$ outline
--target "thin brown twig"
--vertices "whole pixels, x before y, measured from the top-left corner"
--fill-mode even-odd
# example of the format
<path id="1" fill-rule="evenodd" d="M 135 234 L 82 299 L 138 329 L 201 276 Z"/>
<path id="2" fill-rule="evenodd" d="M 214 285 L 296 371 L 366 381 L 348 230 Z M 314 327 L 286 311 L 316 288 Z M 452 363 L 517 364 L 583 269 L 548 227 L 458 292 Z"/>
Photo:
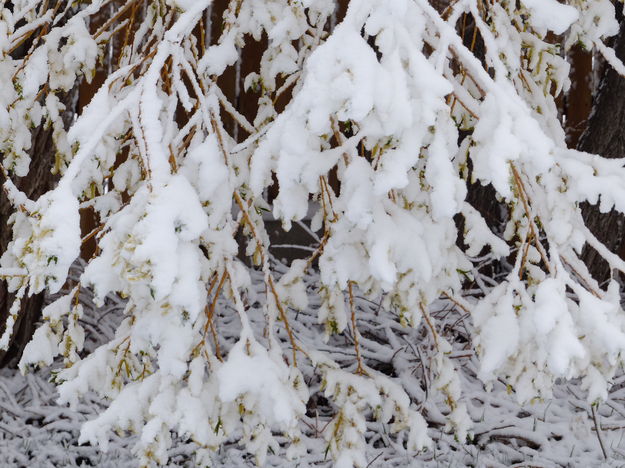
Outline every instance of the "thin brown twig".
<path id="1" fill-rule="evenodd" d="M 605 460 L 608 460 L 608 456 L 604 444 L 600 426 L 598 422 L 598 419 L 595 407 L 595 405 L 591 405 L 591 410 L 594 423 L 595 427 L 595 430 L 600 447 Z"/>
<path id="2" fill-rule="evenodd" d="M 582 282 L 587 290 L 591 292 L 596 298 L 601 298 L 600 293 L 594 288 L 593 288 L 588 279 L 577 270 L 567 259 L 567 258 L 560 254 L 560 259 L 565 263 Z"/>
<path id="3" fill-rule="evenodd" d="M 104 225 L 100 225 L 95 228 L 86 235 L 81 240 L 81 244 L 85 243 L 91 239 L 100 232 L 101 232 L 104 227 Z"/>
<path id="4" fill-rule="evenodd" d="M 295 367 L 297 367 L 297 356 L 296 352 L 303 350 L 296 344 L 295 338 L 284 309 L 275 287 L 273 278 L 269 273 L 269 278 L 268 282 L 278 310 L 281 318 L 284 324 L 292 347 L 293 365 Z"/>
<path id="5" fill-rule="evenodd" d="M 353 281 L 348 281 L 348 286 L 349 302 L 351 315 L 352 329 L 352 333 L 354 341 L 354 346 L 356 355 L 357 363 L 356 374 L 363 375 L 368 375 L 363 365 L 359 341 L 359 334 L 357 326 L 356 317 L 356 313 L 354 301 L 353 290 Z"/>
<path id="6" fill-rule="evenodd" d="M 430 316 L 423 304 L 420 304 L 420 308 L 425 321 L 432 334 L 434 340 L 435 348 L 439 351 L 438 334 L 433 324 Z"/>
<path id="7" fill-rule="evenodd" d="M 276 289 L 273 277 L 268 269 L 266 257 L 264 250 L 261 247 L 260 251 L 261 261 L 267 269 L 266 272 L 268 278 L 267 282 L 270 290 L 273 296 L 280 316 L 284 324 L 292 347 L 293 361 L 293 365 L 297 368 L 297 360 L 296 351 L 301 349 L 297 344 L 291 327 Z M 249 212 L 239 192 L 235 190 L 234 195 L 235 200 L 241 211 L 244 220 L 248 225 L 252 234 L 258 246 L 262 246 L 261 240 L 257 233 L 254 225 L 249 215 Z"/>
<path id="8" fill-rule="evenodd" d="M 19 66 L 14 73 L 12 77 L 12 81 L 15 80 L 19 72 L 24 69 L 35 50 L 35 46 L 37 45 L 39 40 L 46 35 L 49 31 L 50 25 L 50 21 L 46 21 L 42 26 L 41 30 L 33 42 L 33 44 L 30 51 Z M 62 2 L 58 0 L 53 10 L 51 17 L 54 18 L 60 7 Z"/>
<path id="9" fill-rule="evenodd" d="M 458 307 L 464 311 L 466 313 L 470 313 L 470 311 L 467 307 L 460 303 L 460 301 L 455 298 L 450 294 L 444 290 L 443 295 L 445 296 Z"/>
<path id="10" fill-rule="evenodd" d="M 531 236 L 531 232 L 529 237 L 526 234 L 526 238 L 524 242 L 524 247 L 521 260 L 521 263 L 518 274 L 519 276 L 519 280 L 522 280 L 523 274 L 527 260 L 528 253 L 529 251 L 530 243 L 528 238 Z"/>
<path id="11" fill-rule="evenodd" d="M 125 12 L 139 0 L 129 0 L 126 4 L 119 9 L 116 13 L 99 28 L 93 36 L 93 39 L 96 39 L 107 30 L 109 26 L 122 16 Z"/>
<path id="12" fill-rule="evenodd" d="M 204 334 L 206 337 L 206 333 L 209 327 L 213 337 L 215 348 L 215 353 L 218 359 L 221 361 L 223 360 L 221 355 L 218 337 L 214 323 L 214 318 L 215 308 L 225 281 L 228 276 L 227 270 L 225 270 L 220 280 L 216 291 L 212 301 L 211 301 L 210 305 L 205 308 L 205 312 L 207 320 L 204 330 Z M 211 292 L 217 279 L 217 275 L 216 274 L 209 288 L 208 295 Z"/>
<path id="13" fill-rule="evenodd" d="M 550 264 L 546 253 L 540 241 L 538 234 L 538 229 L 532 215 L 529 204 L 529 199 L 520 175 L 512 162 L 510 162 L 510 165 L 513 176 L 517 188 L 528 219 L 529 225 L 534 242 L 544 264 L 550 274 L 553 274 L 553 270 Z"/>

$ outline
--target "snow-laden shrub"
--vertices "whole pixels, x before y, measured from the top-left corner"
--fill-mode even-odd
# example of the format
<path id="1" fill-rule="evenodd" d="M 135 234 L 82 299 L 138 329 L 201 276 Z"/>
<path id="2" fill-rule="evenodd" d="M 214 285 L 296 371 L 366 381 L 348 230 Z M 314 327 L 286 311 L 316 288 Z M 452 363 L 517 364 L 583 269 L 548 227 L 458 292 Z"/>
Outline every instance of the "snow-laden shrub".
<path id="1" fill-rule="evenodd" d="M 70 291 L 43 310 L 44 321 L 26 349 L 19 368 L 50 364 L 61 354 L 66 366 L 56 374 L 61 402 L 74 404 L 90 390 L 110 399 L 109 409 L 83 427 L 80 440 L 106 448 L 111 430 L 140 432 L 137 453 L 144 463 L 166 463 L 172 430 L 198 443 L 198 457 L 232 439 L 242 442 L 259 462 L 285 445 L 289 459 L 307 452 L 310 434 L 301 423 L 311 391 L 300 367 L 315 368 L 335 412 L 323 431 L 328 453 L 340 467 L 367 466 L 364 452 L 366 420 L 386 422 L 411 452 L 429 448 L 431 443 L 418 401 L 411 400 L 403 382 L 369 367 L 360 355 L 356 295 L 381 304 L 380 326 L 427 326 L 434 348 L 433 385 L 449 404 L 447 428 L 464 441 L 471 428 L 449 344 L 428 309 L 442 295 L 468 310 L 484 383 L 503 377 L 521 401 L 549 397 L 555 379 L 582 378 L 590 401 L 604 398 L 625 347 L 625 320 L 615 280 L 602 290 L 579 257 L 585 244 L 594 248 L 616 270 L 625 272 L 625 262 L 606 249 L 585 226 L 578 204 L 587 201 L 625 213 L 625 169 L 622 162 L 568 149 L 554 99 L 569 86 L 569 66 L 552 37 L 566 33 L 565 49 L 578 41 L 602 54 L 618 71 L 625 69 L 602 40 L 619 30 L 609 0 L 456 1 L 441 15 L 425 0 L 351 0 L 338 22 L 332 0 L 231 0 L 220 23 L 212 25 L 210 0 L 175 0 L 122 3 L 95 0 L 81 4 L 16 1 L 1 11 L 0 38 L 2 86 L 0 90 L 0 144 L 4 190 L 16 210 L 10 220 L 14 238 L 2 256 L 0 272 L 17 298 L 0 344 L 7 346 L 24 296 L 69 286 Z M 37 200 L 30 200 L 11 180 L 28 175 L 31 128 L 52 125 L 59 185 Z M 89 288 L 100 305 L 112 294 L 126 299 L 125 317 L 112 340 L 84 356 L 80 289 Z M 311 215 L 309 231 L 317 242 L 309 258 L 293 262 L 286 274 L 273 271 L 265 222 L 272 214 L 287 230 Z M 266 45 L 257 70 L 244 78 L 239 98 L 258 100 L 252 119 L 236 110 L 220 87 L 228 70 L 241 74 L 240 52 L 253 40 Z M 67 132 L 62 124 L 59 94 L 91 78 L 102 59 L 109 65 L 107 78 Z M 463 288 L 479 254 L 512 262 L 510 273 L 479 297 L 463 300 Z M 466 200 L 468 183 L 490 184 L 507 210 L 507 225 L 500 234 Z M 300 341 L 292 325 L 311 297 L 318 298 L 319 347 Z M 323 349 L 323 340 L 342 333 L 352 338 L 354 363 L 346 368 Z M 82 241 L 96 237 L 98 246 L 77 284 L 66 285 L 68 270 L 79 254 Z M 468 17 L 484 45 L 483 56 L 475 55 L 458 30 Z M 240 242 L 252 266 L 262 272 L 265 292 L 258 295 L 239 253 Z M 241 330 L 237 344 L 221 341 L 218 321 L 226 317 Z M 94 209 L 99 226 L 81 234 L 79 209 Z M 318 267 L 318 283 L 307 289 L 303 276 Z M 23 59 L 12 54 L 26 39 L 31 44 Z M 96 27 L 90 20 L 110 8 L 108 20 Z M 267 194 L 276 179 L 280 191 L 274 200 Z M 262 326 L 250 318 L 255 310 L 263 313 Z"/>

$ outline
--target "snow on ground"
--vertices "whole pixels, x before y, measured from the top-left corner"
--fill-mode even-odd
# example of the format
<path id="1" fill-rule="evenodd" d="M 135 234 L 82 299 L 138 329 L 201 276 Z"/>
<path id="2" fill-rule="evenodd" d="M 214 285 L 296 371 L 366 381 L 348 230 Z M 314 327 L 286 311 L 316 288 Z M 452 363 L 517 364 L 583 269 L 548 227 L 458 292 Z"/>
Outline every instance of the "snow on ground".
<path id="1" fill-rule="evenodd" d="M 381 310 L 378 304 L 359 297 L 358 301 L 358 318 L 363 358 L 368 366 L 393 377 L 402 385 L 430 425 L 429 434 L 436 443 L 432 450 L 419 454 L 405 452 L 399 438 L 389 436 L 389 427 L 369 419 L 367 456 L 370 467 L 489 467 L 512 466 L 566 467 L 625 466 L 625 374 L 621 373 L 612 386 L 608 401 L 601 403 L 596 410 L 596 419 L 601 428 L 600 435 L 608 459 L 606 463 L 596 431 L 593 413 L 578 382 L 560 382 L 554 390 L 554 398 L 520 407 L 503 382 L 498 382 L 489 393 L 476 377 L 477 363 L 468 341 L 470 326 L 466 316 L 448 301 L 441 301 L 430 311 L 440 331 L 453 343 L 452 359 L 461 372 L 465 402 L 474 424 L 472 442 L 461 445 L 445 428 L 447 408 L 440 395 L 430 369 L 431 341 L 427 327 L 403 328 L 392 311 Z M 55 402 L 57 395 L 48 370 L 24 376 L 6 368 L 0 372 L 0 466 L 57 467 L 95 466 L 104 468 L 138 466 L 132 451 L 136 438 L 131 435 L 113 434 L 108 453 L 102 453 L 95 447 L 77 444 L 81 424 L 92 418 L 104 408 L 102 401 L 91 395 L 73 411 Z M 332 466 L 326 456 L 326 443 L 321 434 L 332 415 L 332 409 L 320 390 L 320 382 L 314 368 L 304 361 L 300 367 L 312 391 L 302 428 L 313 442 L 307 455 L 298 462 L 287 462 L 283 454 L 270 454 L 266 465 L 277 467 Z M 321 349 L 346 368 L 354 370 L 355 358 L 350 333 L 346 331 L 324 343 L 322 327 L 318 325 L 314 290 L 315 278 L 308 276 L 309 308 L 303 312 L 290 311 L 290 321 L 298 337 L 312 349 Z M 88 311 L 82 323 L 88 333 L 88 350 L 110 338 L 121 317 L 123 301 L 113 298 L 100 311 L 90 306 L 89 296 L 82 299 Z M 237 467 L 255 466 L 255 460 L 238 446 L 233 435 L 232 442 L 210 456 L 210 466 Z M 228 350 L 235 341 L 238 331 L 236 313 L 225 301 L 220 308 L 218 325 L 223 347 Z M 177 440 L 170 452 L 169 467 L 195 466 L 193 452 L 198 448 L 189 441 Z M 264 321 L 258 302 L 251 304 L 250 315 L 253 324 L 261 331 Z M 278 324 L 280 338 L 287 344 L 286 331 Z M 276 271 L 287 271 L 280 264 L 276 264 Z"/>

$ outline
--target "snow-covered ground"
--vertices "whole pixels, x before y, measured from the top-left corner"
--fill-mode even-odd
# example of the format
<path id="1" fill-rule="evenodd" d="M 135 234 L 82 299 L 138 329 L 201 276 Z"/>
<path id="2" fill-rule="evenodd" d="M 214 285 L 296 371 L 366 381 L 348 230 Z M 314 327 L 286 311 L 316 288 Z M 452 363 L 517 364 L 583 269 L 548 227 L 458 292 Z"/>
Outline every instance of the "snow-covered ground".
<path id="1" fill-rule="evenodd" d="M 578 467 L 625 465 L 625 375 L 621 375 L 613 384 L 609 400 L 596 407 L 596 422 L 579 384 L 575 382 L 561 382 L 555 387 L 553 399 L 520 406 L 503 382 L 497 382 L 489 393 L 476 377 L 476 359 L 467 340 L 471 325 L 464 314 L 447 301 L 441 301 L 430 311 L 439 329 L 455 347 L 451 356 L 461 376 L 464 400 L 474 425 L 472 442 L 460 444 L 445 428 L 448 409 L 439 391 L 434 391 L 435 380 L 430 371 L 431 340 L 426 325 L 415 328 L 401 327 L 391 311 L 381 310 L 378 304 L 357 297 L 358 315 L 363 360 L 369 367 L 392 377 L 405 389 L 430 426 L 428 433 L 435 442 L 435 449 L 419 454 L 409 453 L 402 447 L 402 436 L 390 436 L 388 427 L 369 418 L 367 455 L 370 467 L 449 466 L 495 467 L 499 466 Z M 50 371 L 39 371 L 22 377 L 18 372 L 4 369 L 0 374 L 0 466 L 59 467 L 85 466 L 114 467 L 138 466 L 132 449 L 137 439 L 134 435 L 112 434 L 108 453 L 103 453 L 96 447 L 77 444 L 81 423 L 93 418 L 105 408 L 105 403 L 91 393 L 74 411 L 57 404 L 55 386 L 49 382 Z M 270 453 L 267 460 L 268 466 L 331 466 L 322 432 L 333 416 L 333 409 L 321 390 L 318 374 L 305 360 L 300 367 L 312 391 L 302 429 L 310 439 L 308 455 L 296 462 L 286 461 L 283 453 Z M 323 343 L 323 329 L 317 324 L 315 295 L 312 286 L 316 279 L 311 276 L 309 286 L 310 308 L 304 312 L 290 311 L 293 329 L 302 342 L 328 353 L 334 360 L 347 368 L 356 366 L 350 332 L 346 332 Z M 112 301 L 103 309 L 90 311 L 83 319 L 83 325 L 88 332 L 88 350 L 111 338 L 121 317 L 122 301 Z M 255 466 L 255 459 L 234 442 L 238 437 L 233 433 L 232 441 L 210 456 L 212 466 L 234 467 Z M 227 303 L 221 303 L 218 323 L 224 349 L 228 349 L 237 338 L 236 316 Z M 190 441 L 176 439 L 170 452 L 169 466 L 196 466 L 194 453 L 198 447 Z M 261 329 L 263 325 L 262 311 L 252 303 L 250 310 L 251 321 Z M 286 333 L 281 329 L 282 339 L 287 340 Z M 596 423 L 600 425 L 600 435 L 596 431 Z M 609 458 L 605 462 L 603 450 Z"/>

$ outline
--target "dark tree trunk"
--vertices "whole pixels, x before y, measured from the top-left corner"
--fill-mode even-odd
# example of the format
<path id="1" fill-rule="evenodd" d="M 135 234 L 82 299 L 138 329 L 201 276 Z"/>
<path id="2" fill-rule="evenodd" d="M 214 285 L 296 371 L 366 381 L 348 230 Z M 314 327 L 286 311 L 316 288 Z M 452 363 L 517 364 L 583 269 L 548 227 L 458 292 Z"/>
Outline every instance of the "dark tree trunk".
<path id="1" fill-rule="evenodd" d="M 46 128 L 44 124 L 32 131 L 31 147 L 29 153 L 31 160 L 29 174 L 25 177 L 12 179 L 17 187 L 27 195 L 29 199 L 35 200 L 54 187 L 56 181 L 50 170 L 54 167 L 56 149 L 52 137 L 52 127 Z M 13 333 L 7 351 L 0 351 L 0 367 L 15 366 L 19 360 L 26 344 L 30 341 L 36 327 L 36 323 L 40 316 L 44 300 L 44 293 L 23 298 L 20 310 L 13 329 Z M 12 238 L 12 226 L 8 225 L 8 219 L 14 211 L 3 190 L 0 190 L 0 255 L 5 252 L 8 244 Z M 9 311 L 14 301 L 14 295 L 8 293 L 6 282 L 0 280 L 0 335 L 4 332 L 5 326 Z M 62 117 L 66 130 L 76 109 L 76 101 L 77 91 L 73 90 L 58 96 L 65 107 Z M 14 57 L 24 57 L 31 46 L 31 40 L 28 40 L 12 53 Z M 11 9 L 11 3 L 6 6 Z M 0 180 L 0 185 L 5 181 Z"/>
<path id="2" fill-rule="evenodd" d="M 593 110 L 584 133 L 579 140 L 578 149 L 586 152 L 598 154 L 610 158 L 622 158 L 625 154 L 625 94 L 625 79 L 617 74 L 610 66 L 606 66 L 597 91 L 593 105 Z M 595 236 L 612 251 L 625 258 L 625 244 L 623 240 L 625 233 L 625 218 L 614 210 L 606 214 L 601 214 L 597 206 L 585 204 L 582 209 L 586 223 Z M 592 249 L 588 248 L 584 254 L 584 258 L 592 274 L 599 280 L 604 280 L 609 277 L 610 271 L 605 261 Z M 625 60 L 625 21 L 621 20 L 621 28 L 613 46 L 617 55 L 621 60 Z"/>
<path id="3" fill-rule="evenodd" d="M 585 130 L 588 123 L 588 119 L 592 110 L 593 86 L 592 80 L 593 76 L 592 53 L 584 49 L 579 45 L 574 45 L 568 55 L 571 65 L 571 88 L 564 98 L 565 104 L 563 110 L 566 116 L 566 124 L 565 128 L 568 147 L 576 147 L 579 143 L 580 138 Z"/>
<path id="4" fill-rule="evenodd" d="M 51 130 L 45 130 L 41 127 L 33 132 L 33 141 L 30 153 L 32 158 L 29 175 L 15 181 L 17 186 L 31 199 L 36 199 L 52 187 L 54 180 L 50 170 L 54 163 L 54 146 L 51 140 Z M 11 366 L 16 364 L 25 346 L 31 338 L 36 322 L 40 316 L 44 298 L 43 292 L 23 299 L 20 313 L 14 327 L 14 332 L 7 351 L 0 351 L 0 367 Z M 4 192 L 0 190 L 0 252 L 4 252 L 12 236 L 12 227 L 6 223 L 13 210 Z M 14 300 L 13 294 L 8 294 L 5 281 L 0 281 L 0 330 L 4 331 L 5 324 L 8 316 L 8 312 Z"/>
<path id="5" fill-rule="evenodd" d="M 468 182 L 467 187 L 468 191 L 466 201 L 476 209 L 484 218 L 489 226 L 499 234 L 503 233 L 507 216 L 507 208 L 504 204 L 497 200 L 497 194 L 494 188 L 491 184 L 485 186 L 478 182 L 472 183 Z M 462 36 L 464 45 L 472 51 L 473 53 L 482 63 L 486 68 L 485 59 L 485 44 L 478 30 L 476 32 L 476 25 L 472 16 L 466 15 L 460 23 L 459 27 L 459 31 Z M 450 0 L 431 0 L 431 2 L 438 10 L 442 12 L 451 4 Z M 461 131 L 460 136 L 461 140 L 471 134 L 472 130 L 467 132 Z M 471 167 L 471 161 L 469 161 L 469 167 Z M 459 105 L 456 101 L 455 105 Z"/>
<path id="6" fill-rule="evenodd" d="M 32 132 L 32 145 L 29 153 L 31 157 L 30 170 L 26 177 L 13 179 L 14 183 L 32 200 L 36 200 L 43 194 L 53 188 L 57 179 L 52 175 L 51 170 L 54 166 L 56 149 L 52 139 L 52 128 L 46 128 L 42 125 Z M 19 315 L 14 326 L 13 334 L 8 349 L 0 352 L 0 367 L 16 366 L 25 347 L 32 337 L 44 303 L 44 292 L 23 299 Z M 0 254 L 6 250 L 8 244 L 12 237 L 12 228 L 7 223 L 13 209 L 6 197 L 4 191 L 0 190 Z M 0 334 L 4 331 L 9 310 L 14 300 L 14 295 L 8 293 L 5 281 L 0 281 Z M 62 116 L 66 130 L 76 109 L 77 90 L 73 90 L 59 98 L 66 108 Z"/>

